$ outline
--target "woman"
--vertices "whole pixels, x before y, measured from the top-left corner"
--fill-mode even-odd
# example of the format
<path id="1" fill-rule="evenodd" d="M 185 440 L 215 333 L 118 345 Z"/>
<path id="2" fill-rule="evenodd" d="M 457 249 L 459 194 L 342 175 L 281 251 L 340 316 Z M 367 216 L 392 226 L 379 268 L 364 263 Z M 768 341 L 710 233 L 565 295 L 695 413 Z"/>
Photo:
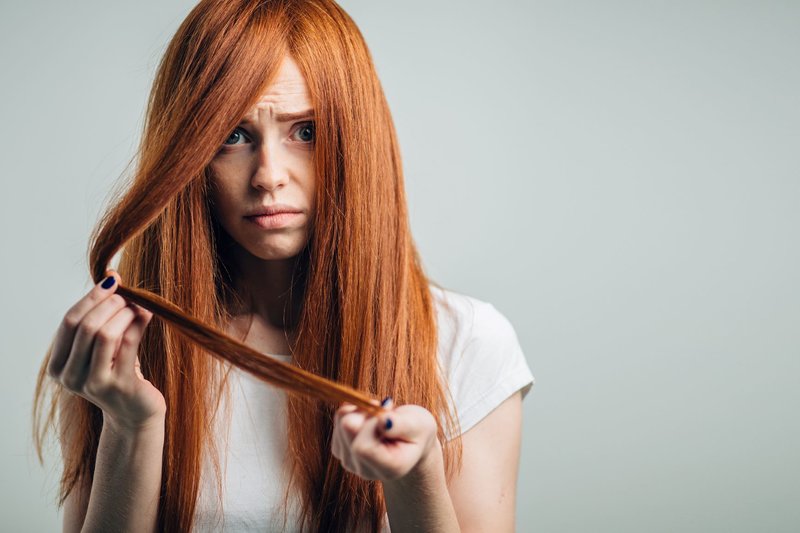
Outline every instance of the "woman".
<path id="1" fill-rule="evenodd" d="M 391 117 L 367 48 L 355 24 L 333 0 L 256 1 L 204 0 L 190 13 L 171 42 L 154 81 L 136 175 L 130 190 L 110 211 L 93 238 L 92 259 L 113 241 L 113 228 L 128 236 L 118 268 L 67 311 L 44 363 L 37 389 L 37 409 L 46 373 L 57 387 L 50 414 L 56 413 L 65 466 L 61 485 L 65 530 L 142 531 L 290 530 L 341 531 L 512 531 L 521 424 L 521 399 L 534 383 L 510 324 L 492 305 L 433 285 L 424 275 L 409 232 L 399 152 Z M 171 330 L 149 311 L 114 294 L 120 283 L 152 291 L 259 351 L 385 400 L 376 417 L 348 403 L 336 407 L 278 389 L 223 361 Z"/>

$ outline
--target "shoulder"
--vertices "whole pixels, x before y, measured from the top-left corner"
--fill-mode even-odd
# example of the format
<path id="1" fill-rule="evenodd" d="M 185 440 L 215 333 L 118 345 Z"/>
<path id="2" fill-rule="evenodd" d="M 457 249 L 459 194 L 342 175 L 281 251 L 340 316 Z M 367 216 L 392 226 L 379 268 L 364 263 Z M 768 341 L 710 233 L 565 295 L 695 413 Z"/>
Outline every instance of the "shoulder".
<path id="1" fill-rule="evenodd" d="M 507 317 L 489 302 L 458 292 L 431 285 L 431 293 L 435 302 L 439 340 L 438 355 L 441 370 L 446 380 L 462 432 L 467 431 L 512 394 L 521 389 L 523 399 L 534 385 L 534 379 L 520 344 L 514 327 Z"/>
<path id="2" fill-rule="evenodd" d="M 498 310 L 493 304 L 471 296 L 431 285 L 431 292 L 435 302 L 440 349 L 440 356 L 444 356 L 444 363 L 463 363 L 464 350 L 473 357 L 481 354 L 499 356 L 505 350 L 521 351 L 515 329 L 507 317 Z"/>
<path id="3" fill-rule="evenodd" d="M 509 320 L 492 304 L 481 299 L 451 290 L 431 285 L 431 291 L 437 306 L 437 318 L 441 319 L 442 325 L 452 334 L 467 338 L 471 341 L 493 340 L 512 337 L 516 340 L 516 333 Z"/>

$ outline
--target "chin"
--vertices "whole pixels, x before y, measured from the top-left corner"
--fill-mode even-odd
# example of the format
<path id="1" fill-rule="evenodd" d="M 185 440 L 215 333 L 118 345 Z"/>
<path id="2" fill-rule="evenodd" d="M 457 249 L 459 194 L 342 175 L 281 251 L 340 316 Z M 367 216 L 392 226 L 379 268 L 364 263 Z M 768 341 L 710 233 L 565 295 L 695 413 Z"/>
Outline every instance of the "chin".
<path id="1" fill-rule="evenodd" d="M 256 258 L 267 261 L 278 261 L 290 259 L 295 257 L 299 255 L 299 251 L 295 253 L 265 253 L 253 254 Z"/>
<path id="2" fill-rule="evenodd" d="M 255 244 L 245 247 L 250 254 L 257 258 L 264 260 L 283 260 L 293 258 L 300 254 L 306 242 L 293 242 L 291 243 L 281 243 L 273 245 L 266 245 L 262 243 Z"/>

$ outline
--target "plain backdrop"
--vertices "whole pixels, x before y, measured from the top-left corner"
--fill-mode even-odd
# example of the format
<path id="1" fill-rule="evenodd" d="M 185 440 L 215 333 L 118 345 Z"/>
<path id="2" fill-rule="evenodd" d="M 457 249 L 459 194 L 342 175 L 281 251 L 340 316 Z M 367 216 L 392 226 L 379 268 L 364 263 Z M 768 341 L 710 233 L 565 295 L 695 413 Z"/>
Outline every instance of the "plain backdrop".
<path id="1" fill-rule="evenodd" d="M 800 348 L 800 126 L 800 3 L 793 1 L 403 1 L 349 0 L 341 3 L 360 27 L 371 50 L 399 131 L 413 231 L 429 274 L 445 286 L 493 303 L 513 323 L 537 383 L 524 401 L 524 434 L 517 499 L 517 528 L 524 532 L 787 532 L 800 530 L 799 400 Z M 54 505 L 59 469 L 57 447 L 50 448 L 44 468 L 36 461 L 29 435 L 34 375 L 65 311 L 90 288 L 86 251 L 90 231 L 136 146 L 152 76 L 164 47 L 195 2 L 143 0 L 135 2 L 1 2 L 0 13 L 0 216 L 2 231 L 1 375 L 0 531 L 59 531 L 61 514 Z"/>

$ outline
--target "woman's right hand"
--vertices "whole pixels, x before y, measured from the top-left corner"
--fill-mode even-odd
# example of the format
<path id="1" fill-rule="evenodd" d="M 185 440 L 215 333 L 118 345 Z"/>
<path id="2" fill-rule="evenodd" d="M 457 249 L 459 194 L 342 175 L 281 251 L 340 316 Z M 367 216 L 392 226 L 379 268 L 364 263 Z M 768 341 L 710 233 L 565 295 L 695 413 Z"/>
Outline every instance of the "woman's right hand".
<path id="1" fill-rule="evenodd" d="M 115 281 L 109 288 L 103 288 L 104 279 L 67 311 L 58 329 L 48 365 L 48 374 L 67 389 L 93 403 L 103 411 L 104 420 L 123 430 L 137 431 L 164 422 L 166 403 L 162 393 L 145 379 L 139 368 L 138 349 L 145 329 L 152 317 L 152 312 L 125 300 L 122 296 L 114 294 L 119 283 L 119 276 L 116 272 L 108 271 Z"/>

